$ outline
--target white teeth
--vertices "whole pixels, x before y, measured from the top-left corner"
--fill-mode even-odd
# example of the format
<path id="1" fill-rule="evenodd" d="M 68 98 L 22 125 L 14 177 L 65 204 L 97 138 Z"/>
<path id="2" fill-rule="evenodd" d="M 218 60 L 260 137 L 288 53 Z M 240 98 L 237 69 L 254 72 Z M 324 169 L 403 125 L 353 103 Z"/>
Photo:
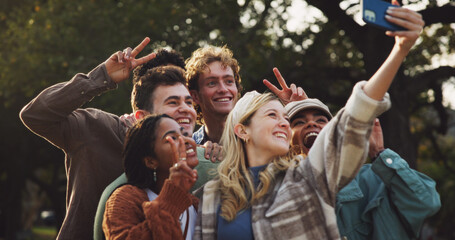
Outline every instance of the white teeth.
<path id="1" fill-rule="evenodd" d="M 276 133 L 275 135 L 276 137 L 280 137 L 286 139 L 287 135 L 286 137 L 286 134 L 282 133 Z"/>
<path id="2" fill-rule="evenodd" d="M 314 132 L 310 132 L 310 133 L 306 135 L 304 141 L 306 142 L 309 137 L 316 136 L 317 138 L 318 134 L 319 133 Z"/>
<path id="3" fill-rule="evenodd" d="M 226 102 L 231 100 L 228 98 L 221 98 L 216 100 L 218 102 Z"/>
<path id="4" fill-rule="evenodd" d="M 195 152 L 193 151 L 195 150 L 191 148 L 186 151 L 187 154 Z"/>
<path id="5" fill-rule="evenodd" d="M 188 123 L 191 121 L 189 119 L 185 118 L 184 119 L 180 119 L 179 118 L 178 123 Z"/>

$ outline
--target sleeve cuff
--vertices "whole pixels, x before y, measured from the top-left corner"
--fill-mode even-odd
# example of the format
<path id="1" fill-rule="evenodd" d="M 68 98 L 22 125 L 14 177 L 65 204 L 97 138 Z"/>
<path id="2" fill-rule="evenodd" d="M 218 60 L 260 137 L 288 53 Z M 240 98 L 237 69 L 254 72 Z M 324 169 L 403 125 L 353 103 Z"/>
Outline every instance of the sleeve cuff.
<path id="1" fill-rule="evenodd" d="M 380 153 L 378 157 L 372 164 L 372 169 L 387 185 L 397 173 L 398 170 L 403 169 L 409 169 L 408 163 L 401 158 L 398 154 L 393 151 L 389 149 L 385 149 L 384 151 Z"/>
<path id="2" fill-rule="evenodd" d="M 382 101 L 377 101 L 367 96 L 363 90 L 363 87 L 366 83 L 366 81 L 362 81 L 357 83 L 354 87 L 353 91 L 346 105 L 346 110 L 349 115 L 358 120 L 364 122 L 370 122 L 374 120 L 378 116 L 389 109 L 391 106 L 390 98 L 388 93 L 386 93 Z"/>
<path id="3" fill-rule="evenodd" d="M 100 94 L 109 90 L 115 89 L 118 87 L 117 83 L 113 82 L 111 78 L 109 76 L 106 69 L 105 63 L 102 63 L 95 68 L 87 74 L 87 76 L 89 80 L 88 85 L 85 91 L 88 96 L 93 97 L 100 95 Z M 83 90 L 81 94 L 85 94 Z"/>
<path id="4" fill-rule="evenodd" d="M 185 210 L 192 205 L 192 201 L 190 193 L 186 192 L 179 187 L 173 184 L 170 180 L 166 180 L 160 193 L 157 198 L 153 201 L 148 201 L 143 203 L 143 208 L 147 217 L 147 210 L 151 204 L 159 203 L 159 208 L 168 212 L 173 216 L 177 217 Z"/>

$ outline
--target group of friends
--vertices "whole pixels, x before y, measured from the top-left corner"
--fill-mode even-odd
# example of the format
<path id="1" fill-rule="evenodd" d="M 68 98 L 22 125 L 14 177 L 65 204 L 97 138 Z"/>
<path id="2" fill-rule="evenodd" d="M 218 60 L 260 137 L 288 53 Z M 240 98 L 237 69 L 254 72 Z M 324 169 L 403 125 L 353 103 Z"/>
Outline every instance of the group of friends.
<path id="1" fill-rule="evenodd" d="M 395 39 L 395 45 L 385 62 L 369 80 L 357 82 L 345 106 L 334 116 L 321 100 L 308 97 L 304 90 L 294 84 L 288 85 L 277 69 L 273 69 L 281 89 L 267 80 L 263 82 L 271 91 L 262 94 L 252 90 L 240 96 L 242 89 L 239 64 L 228 47 L 207 46 L 197 49 L 185 62 L 179 53 L 162 49 L 140 58 L 136 58 L 151 40 L 147 37 L 134 49 L 128 48 L 117 52 L 87 74 L 78 74 L 69 81 L 56 84 L 44 90 L 21 110 L 20 118 L 29 129 L 64 151 L 66 155 L 67 195 L 67 212 L 57 238 L 62 239 L 339 239 L 417 239 L 424 221 L 439 210 L 441 204 L 433 179 L 414 170 L 394 151 L 384 148 L 381 126 L 377 117 L 391 106 L 388 90 L 402 62 L 419 36 L 424 24 L 420 14 L 405 8 L 394 8 L 387 12 L 388 20 L 409 30 L 385 33 Z M 112 89 L 128 78 L 133 71 L 133 87 L 131 98 L 133 113 L 119 116 L 97 109 L 80 107 L 95 97 Z M 193 131 L 197 121 L 201 126 L 198 131 Z M 364 164 L 368 155 L 372 164 Z"/>

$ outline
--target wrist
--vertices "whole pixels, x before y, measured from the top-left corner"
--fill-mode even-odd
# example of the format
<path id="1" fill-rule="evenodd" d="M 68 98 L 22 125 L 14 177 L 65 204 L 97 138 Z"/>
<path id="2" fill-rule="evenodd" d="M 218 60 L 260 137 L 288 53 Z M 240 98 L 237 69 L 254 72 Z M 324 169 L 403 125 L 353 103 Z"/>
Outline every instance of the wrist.
<path id="1" fill-rule="evenodd" d="M 373 157 L 373 159 L 371 160 L 373 160 L 377 159 L 380 155 L 385 149 L 383 148 L 381 149 L 379 149 Z"/>

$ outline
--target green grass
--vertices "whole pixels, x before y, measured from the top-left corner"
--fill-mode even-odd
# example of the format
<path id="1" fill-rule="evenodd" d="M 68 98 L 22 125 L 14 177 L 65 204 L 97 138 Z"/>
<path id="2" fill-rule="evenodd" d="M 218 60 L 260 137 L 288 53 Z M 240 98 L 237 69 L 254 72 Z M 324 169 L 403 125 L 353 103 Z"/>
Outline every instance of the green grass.
<path id="1" fill-rule="evenodd" d="M 37 226 L 32 229 L 32 234 L 33 232 L 34 239 L 41 240 L 48 240 L 55 239 L 57 235 L 57 229 L 54 227 L 41 226 Z"/>

